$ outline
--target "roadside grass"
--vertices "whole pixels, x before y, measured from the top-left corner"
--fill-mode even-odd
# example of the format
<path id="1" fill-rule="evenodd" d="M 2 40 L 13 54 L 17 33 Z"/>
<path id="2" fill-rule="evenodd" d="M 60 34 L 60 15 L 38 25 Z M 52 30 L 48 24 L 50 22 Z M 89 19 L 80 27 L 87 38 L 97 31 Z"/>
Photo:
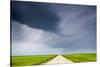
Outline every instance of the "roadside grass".
<path id="1" fill-rule="evenodd" d="M 56 57 L 58 55 L 41 55 L 37 56 L 11 56 L 11 67 L 25 66 L 39 65 L 43 63 L 45 63 L 50 60 Z M 83 62 L 95 62 L 96 60 L 96 53 L 87 53 L 89 54 L 86 53 L 84 54 L 65 54 L 61 56 L 63 56 L 67 59 L 68 59 L 76 63 Z"/>
<path id="2" fill-rule="evenodd" d="M 76 63 L 83 62 L 95 62 L 96 60 L 96 53 L 91 53 L 87 54 L 67 54 L 61 55 L 68 59 Z"/>
<path id="3" fill-rule="evenodd" d="M 11 65 L 12 67 L 19 66 L 25 66 L 38 65 L 46 62 L 52 59 L 58 55 L 42 55 L 44 56 L 40 55 L 42 56 L 11 56 L 12 61 L 11 59 Z"/>

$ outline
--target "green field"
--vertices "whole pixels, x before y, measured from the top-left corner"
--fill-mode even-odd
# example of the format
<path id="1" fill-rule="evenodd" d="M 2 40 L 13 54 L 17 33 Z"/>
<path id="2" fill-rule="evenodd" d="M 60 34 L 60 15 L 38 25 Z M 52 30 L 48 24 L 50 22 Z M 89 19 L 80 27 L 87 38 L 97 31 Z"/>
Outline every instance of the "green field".
<path id="1" fill-rule="evenodd" d="M 44 55 L 42 56 L 13 56 L 11 57 L 12 59 L 11 63 L 13 67 L 14 66 L 27 66 L 36 65 L 47 62 L 48 61 L 54 58 L 56 55 Z"/>
<path id="2" fill-rule="evenodd" d="M 50 60 L 57 56 L 58 55 L 42 55 L 44 56 L 40 55 L 42 56 L 11 56 L 12 60 L 11 59 L 11 63 L 13 67 L 18 66 L 25 66 L 38 65 L 44 63 L 45 63 Z M 85 62 L 95 62 L 96 60 L 96 54 L 94 53 L 90 53 L 92 54 L 89 53 L 87 54 L 65 54 L 61 56 L 63 56 L 67 59 L 68 59 L 74 62 L 74 63 Z"/>
<path id="3" fill-rule="evenodd" d="M 63 55 L 64 57 L 76 63 L 83 62 L 95 62 L 96 60 L 96 54 L 94 53 L 90 53 L 92 54 L 67 54 Z"/>

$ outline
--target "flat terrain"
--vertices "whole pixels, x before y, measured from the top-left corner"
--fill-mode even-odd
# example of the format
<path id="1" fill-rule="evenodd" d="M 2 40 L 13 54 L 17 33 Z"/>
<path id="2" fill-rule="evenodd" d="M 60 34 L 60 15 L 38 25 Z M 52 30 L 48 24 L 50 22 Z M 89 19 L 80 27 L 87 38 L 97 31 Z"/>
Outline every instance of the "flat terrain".
<path id="1" fill-rule="evenodd" d="M 54 58 L 55 57 L 57 56 L 55 55 L 44 55 L 42 56 L 12 56 L 12 66 L 27 66 L 36 65 L 47 62 L 48 61 Z"/>
<path id="2" fill-rule="evenodd" d="M 48 55 L 34 56 L 12 56 L 12 62 L 11 62 L 13 67 L 18 66 L 30 66 L 44 64 L 62 64 L 73 63 L 86 62 L 95 62 L 96 60 L 96 54 L 94 53 L 89 53 L 87 54 L 71 54 L 57 55 Z"/>
<path id="3" fill-rule="evenodd" d="M 96 54 L 94 53 L 90 53 L 92 54 L 67 54 L 63 55 L 64 57 L 74 62 L 74 63 L 85 62 L 95 62 L 96 60 Z"/>
<path id="4" fill-rule="evenodd" d="M 59 55 L 57 56 L 51 60 L 43 64 L 64 64 L 73 63 L 73 62 L 65 58 L 61 55 Z"/>

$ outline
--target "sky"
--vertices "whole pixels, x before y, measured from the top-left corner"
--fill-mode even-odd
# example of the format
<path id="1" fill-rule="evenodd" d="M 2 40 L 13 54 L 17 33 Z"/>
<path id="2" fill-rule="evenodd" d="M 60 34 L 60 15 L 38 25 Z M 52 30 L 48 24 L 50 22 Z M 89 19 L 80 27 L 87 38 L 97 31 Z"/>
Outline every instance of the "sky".
<path id="1" fill-rule="evenodd" d="M 96 51 L 96 6 L 90 5 L 83 5 L 65 4 L 49 3 L 37 2 L 15 1 L 11 1 L 11 29 L 12 49 L 12 55 L 40 55 L 57 54 L 63 54 L 80 53 L 95 53 Z"/>

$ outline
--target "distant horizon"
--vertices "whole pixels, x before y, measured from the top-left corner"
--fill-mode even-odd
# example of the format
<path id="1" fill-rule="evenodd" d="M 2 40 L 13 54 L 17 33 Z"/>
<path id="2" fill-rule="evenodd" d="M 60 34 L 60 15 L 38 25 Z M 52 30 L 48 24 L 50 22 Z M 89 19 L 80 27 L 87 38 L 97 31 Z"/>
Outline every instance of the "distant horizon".
<path id="1" fill-rule="evenodd" d="M 41 56 L 44 55 L 42 56 L 47 55 L 61 55 L 68 54 L 66 55 L 71 54 L 96 54 L 98 52 L 90 52 L 84 53 L 80 52 L 82 53 L 67 53 L 59 54 L 61 53 L 55 54 L 57 53 L 51 54 L 44 54 L 32 55 L 10 55 L 13 56 Z"/>

